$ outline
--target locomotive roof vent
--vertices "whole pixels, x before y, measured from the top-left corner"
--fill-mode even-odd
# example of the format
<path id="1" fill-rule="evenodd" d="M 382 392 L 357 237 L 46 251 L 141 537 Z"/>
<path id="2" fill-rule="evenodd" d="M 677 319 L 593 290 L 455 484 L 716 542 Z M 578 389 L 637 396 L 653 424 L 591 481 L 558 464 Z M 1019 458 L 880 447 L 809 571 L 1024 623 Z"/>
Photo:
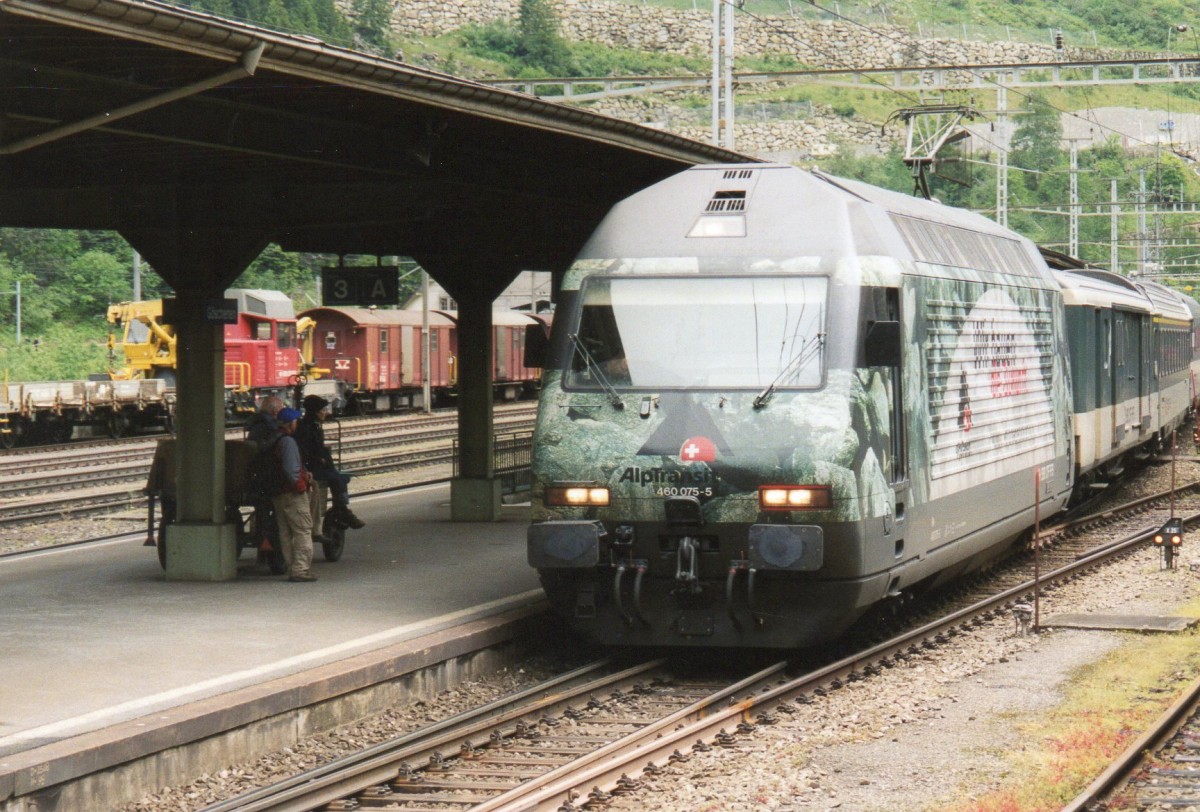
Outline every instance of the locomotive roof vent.
<path id="1" fill-rule="evenodd" d="M 742 190 L 716 191 L 704 210 L 708 213 L 744 212 L 746 208 L 746 192 Z"/>
<path id="2" fill-rule="evenodd" d="M 724 171 L 723 176 L 723 180 L 750 179 L 753 175 L 753 170 L 749 169 L 729 169 Z"/>

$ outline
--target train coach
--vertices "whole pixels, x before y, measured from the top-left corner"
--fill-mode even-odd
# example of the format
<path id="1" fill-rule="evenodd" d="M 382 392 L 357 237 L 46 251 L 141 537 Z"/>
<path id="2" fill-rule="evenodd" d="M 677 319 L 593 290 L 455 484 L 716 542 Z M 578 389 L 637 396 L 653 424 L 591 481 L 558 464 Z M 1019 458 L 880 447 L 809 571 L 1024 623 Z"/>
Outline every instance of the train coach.
<path id="1" fill-rule="evenodd" d="M 510 401 L 536 394 L 540 385 L 541 367 L 526 364 L 525 344 L 527 335 L 531 329 L 547 333 L 552 319 L 547 315 L 530 315 L 521 311 L 497 309 L 492 312 L 492 378 L 495 397 L 500 400 Z M 455 311 L 439 311 L 457 325 L 459 314 Z M 455 353 L 458 353 L 458 334 L 456 329 L 451 338 Z"/>
<path id="2" fill-rule="evenodd" d="M 312 348 L 305 353 L 322 378 L 307 382 L 304 392 L 320 394 L 348 411 L 369 412 L 422 407 L 424 380 L 422 337 L 424 318 L 420 311 L 338 307 L 322 307 L 302 311 L 300 320 L 312 324 Z M 537 391 L 542 370 L 524 364 L 525 329 L 532 325 L 546 326 L 548 318 L 530 316 L 517 311 L 498 309 L 492 313 L 492 378 L 497 398 L 510 401 Z M 457 393 L 458 319 L 457 311 L 429 311 L 430 360 L 429 373 L 431 396 L 436 401 L 450 400 Z"/>
<path id="3" fill-rule="evenodd" d="M 1191 350 L 1192 358 L 1189 370 L 1189 376 L 1191 397 L 1190 410 L 1191 415 L 1194 419 L 1200 407 L 1200 302 L 1190 296 L 1179 294 L 1191 315 Z"/>
<path id="4" fill-rule="evenodd" d="M 552 604 L 580 633 L 601 643 L 621 645 L 797 648 L 829 641 L 879 602 L 929 588 L 992 560 L 1028 533 L 1036 518 L 1063 510 L 1081 478 L 1095 484 L 1125 454 L 1150 447 L 1181 421 L 1191 404 L 1178 386 L 1188 378 L 1190 317 L 1180 299 L 1081 273 L 1065 285 L 1030 241 L 975 214 L 783 164 L 694 167 L 628 198 L 609 213 L 565 276 L 551 340 L 534 443 L 528 556 Z M 1074 401 L 1069 358 L 1090 375 L 1097 399 Z M 1119 367 L 1120 335 L 1138 341 L 1138 372 Z M 1113 339 L 1089 360 L 1071 337 L 1090 341 L 1099 328 Z M 1135 374 L 1136 386 L 1115 381 L 1117 374 Z"/>
<path id="5" fill-rule="evenodd" d="M 1195 390 L 1191 367 L 1194 355 L 1193 315 L 1185 296 L 1153 282 L 1136 282 L 1104 270 L 1076 270 L 1055 274 L 1063 291 L 1072 376 L 1074 459 L 1078 491 L 1104 486 L 1123 471 L 1129 456 L 1159 450 L 1193 410 Z"/>
<path id="6" fill-rule="evenodd" d="M 341 411 L 374 412 L 422 406 L 424 378 L 422 335 L 424 321 L 422 313 L 417 311 L 348 307 L 322 307 L 303 311 L 300 316 L 313 322 L 312 346 L 308 353 L 314 366 L 324 371 L 324 378 L 307 384 L 306 393 L 325 396 Z M 432 393 L 447 392 L 455 383 L 454 368 L 456 349 L 453 345 L 454 321 L 440 313 L 430 312 L 429 317 L 429 379 Z"/>

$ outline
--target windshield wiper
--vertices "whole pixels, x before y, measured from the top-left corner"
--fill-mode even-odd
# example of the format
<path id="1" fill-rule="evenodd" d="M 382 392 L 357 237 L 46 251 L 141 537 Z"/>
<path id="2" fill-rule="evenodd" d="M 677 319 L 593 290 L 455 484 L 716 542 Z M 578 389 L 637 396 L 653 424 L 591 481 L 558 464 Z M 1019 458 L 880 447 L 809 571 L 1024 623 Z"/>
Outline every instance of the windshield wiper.
<path id="1" fill-rule="evenodd" d="M 624 410 L 624 405 L 618 393 L 601 370 L 600 365 L 595 360 L 579 338 L 577 334 L 569 334 L 568 336 L 577 351 L 583 358 L 587 366 L 591 370 L 600 386 L 609 397 L 610 403 L 615 409 Z"/>
<path id="2" fill-rule="evenodd" d="M 819 352 L 823 348 L 824 340 L 824 333 L 818 333 L 808 340 L 768 386 L 757 395 L 753 402 L 753 407 L 757 409 L 764 407 L 781 380 L 790 373 L 801 371 Z"/>

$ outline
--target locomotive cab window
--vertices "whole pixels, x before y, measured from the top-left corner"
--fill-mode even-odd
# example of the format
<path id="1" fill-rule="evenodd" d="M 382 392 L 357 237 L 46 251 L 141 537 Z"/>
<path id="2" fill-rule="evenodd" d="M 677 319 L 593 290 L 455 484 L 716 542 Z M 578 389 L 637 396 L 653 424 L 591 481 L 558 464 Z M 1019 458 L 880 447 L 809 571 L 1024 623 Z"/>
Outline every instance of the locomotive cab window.
<path id="1" fill-rule="evenodd" d="M 297 346 L 296 335 L 296 325 L 291 323 L 279 322 L 278 324 L 276 345 L 278 349 L 290 349 Z"/>
<path id="2" fill-rule="evenodd" d="M 254 324 L 255 338 L 257 340 L 270 340 L 271 336 L 271 323 L 268 321 L 259 321 Z"/>
<path id="3" fill-rule="evenodd" d="M 778 276 L 660 277 L 643 276 L 589 277 L 581 288 L 581 309 L 577 328 L 570 331 L 573 337 L 565 383 L 568 388 L 734 388 L 759 389 L 772 384 L 779 389 L 819 387 L 823 380 L 827 277 Z"/>
<path id="4" fill-rule="evenodd" d="M 144 343 L 148 343 L 150 338 L 150 330 L 148 326 L 136 318 L 127 322 L 125 336 L 125 342 L 135 344 Z"/>

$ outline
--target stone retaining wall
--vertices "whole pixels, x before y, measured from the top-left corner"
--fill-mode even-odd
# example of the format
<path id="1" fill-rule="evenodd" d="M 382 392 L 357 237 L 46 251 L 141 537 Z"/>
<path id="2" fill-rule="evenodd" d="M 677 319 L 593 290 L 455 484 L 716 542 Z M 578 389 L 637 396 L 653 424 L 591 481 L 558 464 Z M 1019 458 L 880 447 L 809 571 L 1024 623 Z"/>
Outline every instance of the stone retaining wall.
<path id="1" fill-rule="evenodd" d="M 786 160 L 803 162 L 829 157 L 847 146 L 860 153 L 883 155 L 894 145 L 903 143 L 906 131 L 899 126 L 883 130 L 879 125 L 860 119 L 838 115 L 828 105 L 802 105 L 792 104 L 790 114 L 765 120 L 753 109 L 743 109 L 735 119 L 734 144 L 737 151 L 761 157 L 786 155 Z M 711 113 L 709 109 L 699 109 L 673 104 L 671 99 L 677 92 L 659 98 L 627 97 L 604 99 L 582 105 L 590 111 L 663 129 L 695 140 L 708 141 L 711 135 Z"/>
<path id="2" fill-rule="evenodd" d="M 907 29 L 879 24 L 867 28 L 843 22 L 739 14 L 736 18 L 735 56 L 791 55 L 799 64 L 837 68 L 917 66 L 939 64 L 992 64 L 1038 62 L 1093 57 L 1098 53 L 1017 42 L 992 42 L 913 38 Z M 596 0 L 551 0 L 566 39 L 640 51 L 706 57 L 711 53 L 712 7 L 683 10 Z M 786 160 L 807 161 L 826 157 L 847 146 L 858 152 L 883 154 L 906 138 L 903 127 L 881 131 L 879 124 L 838 115 L 830 108 L 815 104 L 805 116 L 762 121 L 740 108 L 735 119 L 735 149 L 759 156 L 784 156 Z M 443 0 L 398 0 L 392 19 L 393 29 L 398 36 L 437 36 L 468 26 L 518 18 L 520 0 L 481 0 L 471 3 L 448 3 Z M 711 128 L 708 112 L 670 103 L 679 95 L 670 92 L 650 97 L 622 97 L 581 104 L 588 109 L 634 122 L 649 123 L 698 140 L 709 140 Z"/>
<path id="3" fill-rule="evenodd" d="M 1056 60 L 1068 55 L 1051 47 L 1015 42 L 973 42 L 943 39 L 914 40 L 905 28 L 877 25 L 869 29 L 839 21 L 821 21 L 739 14 L 736 18 L 735 53 L 740 56 L 791 55 L 800 63 L 836 67 L 887 67 L 905 65 L 1023 62 Z M 550 0 L 559 18 L 563 35 L 568 39 L 642 51 L 696 56 L 711 53 L 712 9 L 683 10 L 592 0 Z M 502 19 L 516 20 L 520 0 L 481 0 L 471 3 L 448 3 L 443 0 L 399 0 L 393 14 L 393 30 L 400 36 L 434 36 L 448 33 L 470 24 L 485 24 Z"/>

